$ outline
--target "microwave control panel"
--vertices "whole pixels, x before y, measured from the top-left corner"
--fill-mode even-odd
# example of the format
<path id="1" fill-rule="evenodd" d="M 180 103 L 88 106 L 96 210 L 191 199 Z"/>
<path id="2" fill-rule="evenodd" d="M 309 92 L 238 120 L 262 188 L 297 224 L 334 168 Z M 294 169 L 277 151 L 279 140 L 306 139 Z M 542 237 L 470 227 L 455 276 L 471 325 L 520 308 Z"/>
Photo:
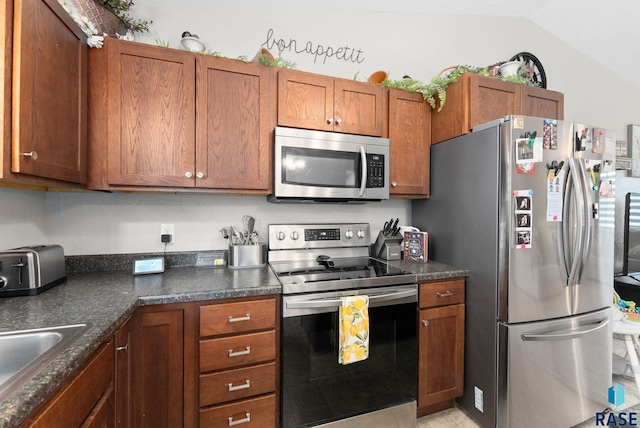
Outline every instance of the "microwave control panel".
<path id="1" fill-rule="evenodd" d="M 384 161 L 385 160 L 384 155 L 374 154 L 367 154 L 367 179 L 366 188 L 381 188 L 385 186 L 384 179 L 385 174 Z"/>

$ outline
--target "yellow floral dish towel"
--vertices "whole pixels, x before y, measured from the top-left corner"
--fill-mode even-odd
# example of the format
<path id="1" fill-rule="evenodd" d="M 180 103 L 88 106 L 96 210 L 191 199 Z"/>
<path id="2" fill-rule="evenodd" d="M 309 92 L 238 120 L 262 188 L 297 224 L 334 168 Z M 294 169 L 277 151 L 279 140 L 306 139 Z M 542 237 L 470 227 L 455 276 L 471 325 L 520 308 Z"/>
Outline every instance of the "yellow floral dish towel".
<path id="1" fill-rule="evenodd" d="M 368 358 L 369 350 L 369 329 L 368 306 L 369 300 L 368 296 L 359 295 L 342 297 L 341 307 L 339 309 L 339 348 L 338 363 L 344 365 L 364 360 Z"/>

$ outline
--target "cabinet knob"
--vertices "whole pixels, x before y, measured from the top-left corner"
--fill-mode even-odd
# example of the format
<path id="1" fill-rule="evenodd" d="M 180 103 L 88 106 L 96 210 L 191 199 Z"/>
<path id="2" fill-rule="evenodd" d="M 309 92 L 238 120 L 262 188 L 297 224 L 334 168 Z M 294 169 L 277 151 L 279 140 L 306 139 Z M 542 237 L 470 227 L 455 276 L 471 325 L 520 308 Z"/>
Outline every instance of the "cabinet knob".
<path id="1" fill-rule="evenodd" d="M 27 158 L 32 158 L 30 159 L 36 160 L 38 157 L 38 155 L 36 151 L 33 151 L 25 153 L 21 153 L 19 154 Z"/>
<path id="2" fill-rule="evenodd" d="M 392 181 L 391 184 L 392 187 L 396 187 L 397 186 L 397 182 L 396 181 Z"/>
<path id="3" fill-rule="evenodd" d="M 185 173 L 185 177 L 188 178 L 192 178 L 193 176 L 192 172 L 188 171 Z"/>
<path id="4" fill-rule="evenodd" d="M 328 124 L 332 124 L 334 120 L 332 117 L 330 118 L 328 118 L 327 121 Z"/>
<path id="5" fill-rule="evenodd" d="M 342 119 L 341 118 L 337 118 L 339 119 L 336 119 L 336 124 L 339 125 L 342 123 Z"/>
<path id="6" fill-rule="evenodd" d="M 429 321 L 427 320 L 423 320 L 422 322 L 424 326 L 428 326 L 429 325 Z"/>
<path id="7" fill-rule="evenodd" d="M 197 172 L 196 176 L 199 180 L 200 179 L 204 178 L 204 173 L 202 172 Z"/>

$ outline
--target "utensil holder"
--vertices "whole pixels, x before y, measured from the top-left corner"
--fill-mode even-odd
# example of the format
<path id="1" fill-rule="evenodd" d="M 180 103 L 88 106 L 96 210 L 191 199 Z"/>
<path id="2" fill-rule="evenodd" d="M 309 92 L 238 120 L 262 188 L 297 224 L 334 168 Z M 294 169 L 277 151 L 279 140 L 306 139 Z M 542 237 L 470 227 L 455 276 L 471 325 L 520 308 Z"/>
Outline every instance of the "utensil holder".
<path id="1" fill-rule="evenodd" d="M 266 245 L 262 244 L 257 245 L 229 245 L 228 267 L 232 269 L 249 268 L 255 268 L 265 266 L 266 262 Z"/>

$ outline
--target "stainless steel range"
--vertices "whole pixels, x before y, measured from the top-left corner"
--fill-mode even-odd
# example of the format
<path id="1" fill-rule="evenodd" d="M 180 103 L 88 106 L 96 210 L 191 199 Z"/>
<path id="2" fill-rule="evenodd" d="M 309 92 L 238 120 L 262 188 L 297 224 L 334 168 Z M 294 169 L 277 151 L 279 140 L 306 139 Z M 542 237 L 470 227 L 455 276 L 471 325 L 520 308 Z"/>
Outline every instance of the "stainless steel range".
<path id="1" fill-rule="evenodd" d="M 343 224 L 278 224 L 269 226 L 269 263 L 283 287 L 281 402 L 281 424 L 282 428 L 320 426 L 339 427 L 410 427 L 416 424 L 417 354 L 417 293 L 416 276 L 369 256 L 371 240 L 370 225 L 365 223 Z M 365 360 L 345 365 L 338 362 L 338 312 L 344 296 L 368 296 L 369 333 L 368 356 Z"/>

